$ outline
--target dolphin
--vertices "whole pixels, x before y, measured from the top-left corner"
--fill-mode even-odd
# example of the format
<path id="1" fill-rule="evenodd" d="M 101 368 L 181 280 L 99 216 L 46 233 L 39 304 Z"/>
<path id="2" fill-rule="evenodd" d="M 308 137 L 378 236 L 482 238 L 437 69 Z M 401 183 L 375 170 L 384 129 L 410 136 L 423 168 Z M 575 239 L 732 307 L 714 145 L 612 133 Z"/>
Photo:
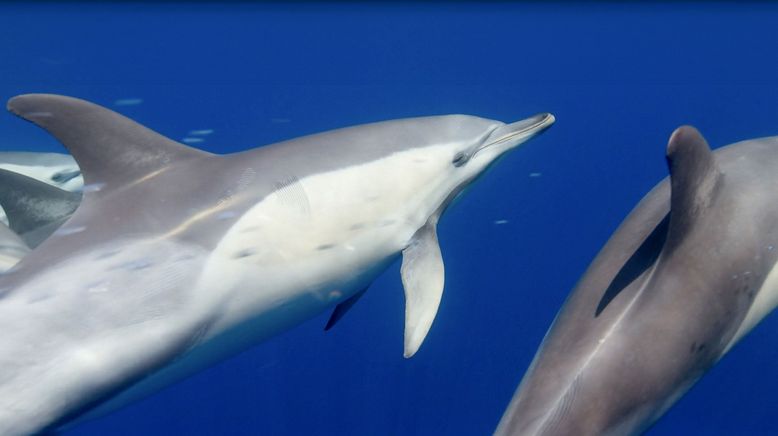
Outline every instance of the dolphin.
<path id="1" fill-rule="evenodd" d="M 71 192 L 76 192 L 83 188 L 83 179 L 79 168 L 72 156 L 61 153 L 8 151 L 10 152 L 0 152 L 0 169 L 16 172 Z"/>
<path id="2" fill-rule="evenodd" d="M 471 116 L 451 115 L 387 121 L 321 133 L 229 155 L 215 155 L 174 142 L 110 110 L 82 100 L 56 95 L 34 94 L 11 98 L 7 109 L 49 131 L 71 152 L 84 177 L 83 198 L 74 215 L 0 280 L 0 434 L 13 435 L 55 430 L 101 415 L 140 398 L 337 305 L 330 327 L 396 257 L 402 256 L 401 274 L 406 300 L 404 354 L 408 358 L 417 351 L 433 322 L 443 291 L 444 269 L 435 226 L 448 205 L 501 156 L 548 128 L 554 121 L 552 114 L 541 114 L 510 124 Z"/>
<path id="3" fill-rule="evenodd" d="M 712 151 L 697 129 L 684 125 L 673 133 L 666 148 L 670 176 L 650 191 L 626 218 L 589 267 L 558 314 L 498 426 L 496 435 L 628 435 L 641 433 L 654 423 L 701 377 L 778 304 L 778 137 L 747 140 Z"/>
<path id="4" fill-rule="evenodd" d="M 70 192 L 19 173 L 0 169 L 0 204 L 6 213 L 11 230 L 20 236 L 27 246 L 35 248 L 59 228 L 75 211 L 80 203 L 82 194 L 78 192 Z"/>

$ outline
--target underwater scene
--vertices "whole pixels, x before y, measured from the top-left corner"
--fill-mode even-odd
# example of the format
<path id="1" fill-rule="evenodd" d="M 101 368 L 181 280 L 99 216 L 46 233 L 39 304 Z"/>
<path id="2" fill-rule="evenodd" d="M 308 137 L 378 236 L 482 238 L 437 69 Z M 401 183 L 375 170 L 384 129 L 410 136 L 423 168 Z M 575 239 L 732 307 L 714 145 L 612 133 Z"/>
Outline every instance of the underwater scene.
<path id="1" fill-rule="evenodd" d="M 778 299 L 778 138 L 778 10 L 778 4 L 763 2 L 428 2 L 372 3 L 0 2 L 0 96 L 9 109 L 0 118 L 0 200 L 9 224 L 0 228 L 0 434 L 125 435 L 560 435 L 581 434 L 768 435 L 776 432 L 778 321 L 771 313 Z"/>

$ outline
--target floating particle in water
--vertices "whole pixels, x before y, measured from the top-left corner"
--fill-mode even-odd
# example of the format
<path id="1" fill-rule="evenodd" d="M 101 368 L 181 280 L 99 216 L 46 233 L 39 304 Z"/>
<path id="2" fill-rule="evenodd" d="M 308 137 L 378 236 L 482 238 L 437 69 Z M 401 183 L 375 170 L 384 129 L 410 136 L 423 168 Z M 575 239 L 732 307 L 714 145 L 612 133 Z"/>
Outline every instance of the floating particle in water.
<path id="1" fill-rule="evenodd" d="M 508 223 L 509 221 L 505 219 L 498 219 L 500 220 L 495 220 L 494 223 L 496 225 L 503 225 Z"/>
<path id="2" fill-rule="evenodd" d="M 542 173 L 538 172 L 533 172 L 529 174 L 529 177 L 535 178 L 543 176 L 542 175 Z"/>
<path id="3" fill-rule="evenodd" d="M 188 136 L 204 136 L 212 134 L 215 131 L 212 129 L 200 129 L 196 130 L 193 130 L 189 131 Z"/>
<path id="4" fill-rule="evenodd" d="M 144 100 L 140 98 L 125 98 L 123 99 L 119 99 L 114 102 L 114 105 L 119 106 L 132 106 L 141 104 Z"/>
<path id="5" fill-rule="evenodd" d="M 189 144 L 205 142 L 203 138 L 193 137 L 186 137 L 182 139 L 182 142 Z"/>

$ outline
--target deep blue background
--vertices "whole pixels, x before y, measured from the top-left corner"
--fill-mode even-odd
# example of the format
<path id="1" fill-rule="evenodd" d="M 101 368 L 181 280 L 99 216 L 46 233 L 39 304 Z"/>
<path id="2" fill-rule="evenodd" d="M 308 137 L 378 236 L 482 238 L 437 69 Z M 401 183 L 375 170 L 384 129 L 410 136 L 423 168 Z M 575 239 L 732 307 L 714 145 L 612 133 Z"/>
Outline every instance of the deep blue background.
<path id="1" fill-rule="evenodd" d="M 403 299 L 397 264 L 388 270 L 333 332 L 322 333 L 326 314 L 133 406 L 68 432 L 71 436 L 155 434 L 316 435 L 478 435 L 491 433 L 559 306 L 606 239 L 642 195 L 666 174 L 663 150 L 670 132 L 681 123 L 695 124 L 715 147 L 748 138 L 778 134 L 778 4 L 537 3 L 356 5 L 140 4 L 106 5 L 0 4 L 0 99 L 27 92 L 52 92 L 77 96 L 111 107 L 177 140 L 193 129 L 215 129 L 200 147 L 219 152 L 235 151 L 341 126 L 406 116 L 464 113 L 511 121 L 542 111 L 553 111 L 559 121 L 550 131 L 509 156 L 486 177 L 443 220 L 438 230 L 446 265 L 446 292 L 436 321 L 421 351 L 411 361 L 402 359 Z M 778 322 L 774 317 L 763 322 L 665 416 L 651 434 L 775 434 Z M 62 150 L 42 131 L 7 114 L 0 116 L 0 146 L 4 149 Z M 114 106 L 115 100 L 141 97 L 139 106 Z"/>

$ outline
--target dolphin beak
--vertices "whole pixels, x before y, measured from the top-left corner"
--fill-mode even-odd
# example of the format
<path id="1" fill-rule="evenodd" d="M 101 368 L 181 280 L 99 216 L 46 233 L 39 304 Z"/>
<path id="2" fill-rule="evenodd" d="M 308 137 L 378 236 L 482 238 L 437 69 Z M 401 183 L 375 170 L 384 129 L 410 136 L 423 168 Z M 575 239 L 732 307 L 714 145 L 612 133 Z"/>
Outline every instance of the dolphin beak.
<path id="1" fill-rule="evenodd" d="M 484 142 L 484 145 L 480 148 L 485 148 L 494 145 L 510 142 L 514 142 L 514 146 L 526 141 L 534 137 L 548 129 L 555 121 L 555 117 L 549 113 L 541 113 L 513 123 L 503 125 L 494 130 Z"/>

